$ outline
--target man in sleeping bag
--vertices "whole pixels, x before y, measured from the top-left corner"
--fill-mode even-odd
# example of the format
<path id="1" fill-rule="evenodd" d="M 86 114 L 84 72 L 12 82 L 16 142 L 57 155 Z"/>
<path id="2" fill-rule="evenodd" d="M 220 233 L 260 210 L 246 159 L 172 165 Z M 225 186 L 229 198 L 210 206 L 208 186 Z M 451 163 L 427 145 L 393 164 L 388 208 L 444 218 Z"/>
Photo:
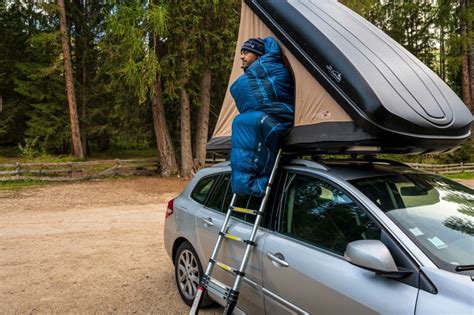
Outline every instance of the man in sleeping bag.
<path id="1" fill-rule="evenodd" d="M 259 197 L 263 196 L 274 164 L 281 136 L 293 125 L 294 117 L 294 85 L 292 77 L 284 64 L 279 45 L 273 37 L 262 39 L 251 38 L 244 43 L 241 49 L 242 68 L 245 72 L 229 88 L 240 114 L 234 118 L 232 125 L 231 152 L 231 161 L 232 175 L 231 179 L 232 189 L 234 193 L 249 195 Z"/>

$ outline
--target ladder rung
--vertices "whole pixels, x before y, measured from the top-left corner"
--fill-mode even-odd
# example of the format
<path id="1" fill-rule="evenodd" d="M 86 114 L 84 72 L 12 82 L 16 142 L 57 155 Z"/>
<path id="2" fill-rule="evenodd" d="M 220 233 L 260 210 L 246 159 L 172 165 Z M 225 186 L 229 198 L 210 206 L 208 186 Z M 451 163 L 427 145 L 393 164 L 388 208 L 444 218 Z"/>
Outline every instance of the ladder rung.
<path id="1" fill-rule="evenodd" d="M 239 212 L 240 213 L 256 215 L 259 214 L 259 211 L 245 208 L 232 206 L 230 209 L 235 212 Z"/>
<path id="2" fill-rule="evenodd" d="M 237 241 L 244 242 L 244 240 L 237 236 L 230 234 L 226 233 L 222 233 L 222 237 L 223 236 L 226 238 Z"/>
<path id="3" fill-rule="evenodd" d="M 248 245 L 250 245 L 255 246 L 255 242 L 251 242 L 250 240 L 245 240 L 237 236 L 231 234 L 220 232 L 219 231 L 219 235 L 220 235 L 226 238 L 237 241 L 244 243 Z"/>
<path id="4" fill-rule="evenodd" d="M 211 277 L 207 277 L 207 281 L 203 282 L 203 286 L 209 291 L 219 297 L 223 299 L 227 299 L 228 295 L 231 290 L 232 289 L 221 282 Z"/>
<path id="5" fill-rule="evenodd" d="M 222 269 L 229 272 L 233 273 L 235 275 L 245 276 L 245 273 L 243 273 L 236 269 L 231 267 L 228 265 L 224 263 L 217 261 L 215 261 L 215 265 L 216 265 Z"/>

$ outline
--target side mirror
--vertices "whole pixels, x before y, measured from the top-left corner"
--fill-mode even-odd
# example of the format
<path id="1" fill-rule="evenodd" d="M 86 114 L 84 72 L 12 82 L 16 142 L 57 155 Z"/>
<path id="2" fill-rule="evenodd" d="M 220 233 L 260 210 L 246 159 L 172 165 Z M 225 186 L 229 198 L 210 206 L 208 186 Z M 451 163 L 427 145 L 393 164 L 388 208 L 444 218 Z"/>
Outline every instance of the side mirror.
<path id="1" fill-rule="evenodd" d="M 368 270 L 373 271 L 378 275 L 393 278 L 403 278 L 409 276 L 412 272 L 408 270 L 401 270 L 397 267 L 391 254 L 385 245 L 380 240 L 360 240 L 352 242 L 347 245 L 344 256 L 347 261 L 355 265 Z"/>

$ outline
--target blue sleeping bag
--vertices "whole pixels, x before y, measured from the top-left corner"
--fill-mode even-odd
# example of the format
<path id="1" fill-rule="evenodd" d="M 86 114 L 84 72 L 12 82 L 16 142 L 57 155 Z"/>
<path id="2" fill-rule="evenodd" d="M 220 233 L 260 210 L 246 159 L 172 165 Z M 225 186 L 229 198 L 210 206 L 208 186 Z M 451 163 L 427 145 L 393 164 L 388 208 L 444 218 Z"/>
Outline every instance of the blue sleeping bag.
<path id="1" fill-rule="evenodd" d="M 240 114 L 235 117 L 232 124 L 231 153 L 231 161 L 232 175 L 231 179 L 232 189 L 234 193 L 249 195 L 259 197 L 263 196 L 274 164 L 281 136 L 293 125 L 294 117 L 294 85 L 292 77 L 283 62 L 279 45 L 272 36 L 264 39 L 265 53 L 248 67 L 244 73 L 231 85 L 230 90 Z"/>

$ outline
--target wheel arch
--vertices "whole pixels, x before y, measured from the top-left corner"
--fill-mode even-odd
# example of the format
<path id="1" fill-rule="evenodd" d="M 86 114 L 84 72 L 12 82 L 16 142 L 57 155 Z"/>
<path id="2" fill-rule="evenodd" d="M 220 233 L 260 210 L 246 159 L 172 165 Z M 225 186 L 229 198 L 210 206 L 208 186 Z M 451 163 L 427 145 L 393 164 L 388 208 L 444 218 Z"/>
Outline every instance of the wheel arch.
<path id="1" fill-rule="evenodd" d="M 188 242 L 194 248 L 193 244 L 187 239 L 183 237 L 178 237 L 174 242 L 172 249 L 172 258 L 173 264 L 175 264 L 175 260 L 177 251 L 180 245 L 184 243 L 184 242 Z"/>

